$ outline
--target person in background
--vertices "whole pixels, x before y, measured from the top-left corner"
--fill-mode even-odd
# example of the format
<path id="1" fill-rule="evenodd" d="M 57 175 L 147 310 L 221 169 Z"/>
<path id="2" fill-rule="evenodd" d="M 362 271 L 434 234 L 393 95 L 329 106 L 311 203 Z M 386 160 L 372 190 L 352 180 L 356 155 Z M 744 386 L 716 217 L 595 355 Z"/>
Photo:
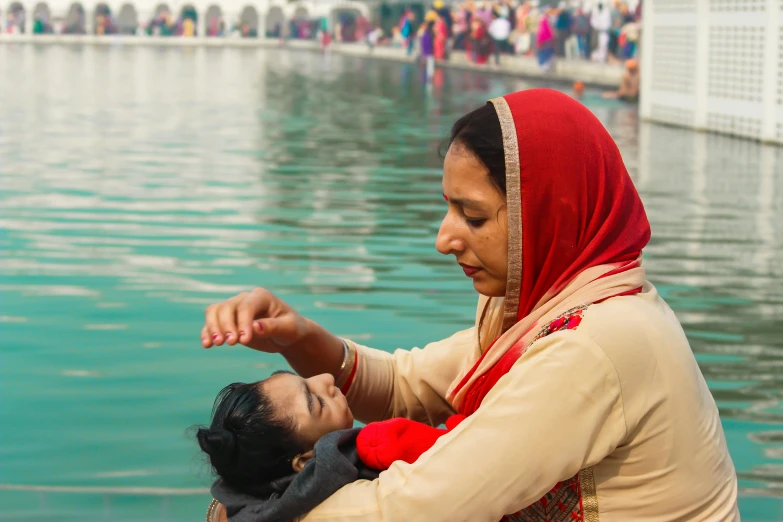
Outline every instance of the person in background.
<path id="1" fill-rule="evenodd" d="M 493 20 L 489 27 L 489 32 L 493 40 L 493 45 L 495 57 L 495 64 L 500 66 L 500 52 L 507 52 L 509 39 L 511 31 L 511 25 L 508 19 L 501 16 L 497 13 L 493 13 Z"/>
<path id="2" fill-rule="evenodd" d="M 572 17 L 571 22 L 571 33 L 576 39 L 579 55 L 582 58 L 589 58 L 589 43 L 590 21 L 587 15 L 580 6 Z"/>
<path id="3" fill-rule="evenodd" d="M 590 23 L 593 30 L 597 36 L 597 45 L 592 54 L 592 60 L 599 62 L 606 63 L 608 56 L 608 49 L 610 37 L 610 32 L 612 24 L 612 19 L 610 10 L 603 3 L 599 3 L 592 12 Z"/>
<path id="4" fill-rule="evenodd" d="M 443 0 L 436 0 L 433 4 L 433 9 L 435 10 L 439 17 L 441 17 L 446 27 L 446 36 L 447 40 L 453 36 L 453 22 L 452 11 L 449 7 L 444 4 Z M 436 24 L 436 37 L 438 32 L 437 23 Z"/>
<path id="5" fill-rule="evenodd" d="M 468 16 L 466 7 L 463 5 L 457 9 L 453 25 L 453 34 L 454 38 L 453 47 L 456 50 L 466 50 L 467 41 L 469 33 L 468 28 Z"/>
<path id="6" fill-rule="evenodd" d="M 514 46 L 514 50 L 515 54 L 524 55 L 530 51 L 531 47 L 531 33 L 527 25 L 528 14 L 530 9 L 529 4 L 526 3 L 519 6 L 515 11 L 515 19 L 514 28 L 512 34 L 512 42 Z"/>
<path id="7" fill-rule="evenodd" d="M 405 39 L 408 57 L 412 54 L 415 47 L 415 28 L 414 30 L 415 14 L 409 9 L 404 16 L 401 28 L 401 36 Z"/>
<path id="8" fill-rule="evenodd" d="M 378 45 L 383 36 L 383 32 L 380 27 L 376 27 L 368 32 L 366 39 L 369 49 L 371 50 Z"/>
<path id="9" fill-rule="evenodd" d="M 41 16 L 36 16 L 34 21 L 33 30 L 33 34 L 44 34 L 46 31 L 46 26 L 44 21 Z M 95 32 L 98 34 L 101 34 L 99 33 Z M 97 26 L 100 27 L 100 25 Z"/>
<path id="10" fill-rule="evenodd" d="M 625 24 L 626 19 L 630 19 L 628 16 L 628 7 L 623 3 L 619 3 L 615 2 L 610 8 L 611 20 L 611 27 L 609 31 L 609 40 L 607 61 L 611 63 L 616 63 L 623 58 L 622 53 L 624 42 L 620 42 L 622 28 Z"/>
<path id="11" fill-rule="evenodd" d="M 536 50 L 538 62 L 541 69 L 545 72 L 550 71 L 554 65 L 555 47 L 555 37 L 550 20 L 550 9 L 548 9 L 539 17 L 539 22 L 538 29 L 536 33 Z"/>
<path id="12" fill-rule="evenodd" d="M 514 19 L 513 28 L 518 31 L 526 30 L 526 19 L 528 15 L 530 8 L 529 3 L 523 3 L 515 9 L 514 14 Z"/>
<path id="13" fill-rule="evenodd" d="M 428 15 L 425 19 L 425 23 L 420 27 L 418 35 L 421 55 L 424 59 L 426 66 L 426 77 L 427 83 L 431 81 L 434 71 L 434 42 L 435 36 L 434 32 L 435 20 L 437 16 L 433 11 L 432 16 Z"/>
<path id="14" fill-rule="evenodd" d="M 583 96 L 585 87 L 583 82 L 579 81 L 575 81 L 573 85 L 573 96 L 575 99 L 580 100 Z"/>
<path id="15" fill-rule="evenodd" d="M 565 57 L 566 53 L 565 52 L 566 42 L 570 35 L 571 23 L 571 14 L 566 5 L 565 1 L 561 1 L 558 8 L 555 13 L 556 46 L 556 54 L 560 57 Z"/>
<path id="16" fill-rule="evenodd" d="M 636 56 L 637 49 L 640 36 L 641 24 L 634 19 L 632 19 L 625 24 L 621 29 L 620 40 L 622 52 L 621 53 L 622 58 L 628 59 L 633 58 Z"/>
<path id="17" fill-rule="evenodd" d="M 603 93 L 602 97 L 606 99 L 618 99 L 629 102 L 634 103 L 638 101 L 640 82 L 638 63 L 635 59 L 630 59 L 625 62 L 625 71 L 623 75 L 619 89 L 615 91 L 608 91 Z"/>
<path id="18" fill-rule="evenodd" d="M 104 14 L 97 14 L 95 18 L 95 35 L 105 35 L 105 25 L 106 23 Z M 33 33 L 38 35 L 36 26 L 34 24 Z M 36 24 L 38 23 L 39 19 L 36 17 Z"/>
<path id="19" fill-rule="evenodd" d="M 492 41 L 488 33 L 487 28 L 483 21 L 479 17 L 475 17 L 472 23 L 472 27 L 470 43 L 473 62 L 477 64 L 486 64 L 491 53 Z"/>
<path id="20" fill-rule="evenodd" d="M 501 11 L 506 13 L 503 16 L 510 22 L 512 33 L 516 26 L 516 12 L 519 5 L 513 4 L 511 0 L 502 0 L 501 5 Z"/>
<path id="21" fill-rule="evenodd" d="M 331 34 L 328 29 L 326 20 L 324 20 L 321 28 L 319 32 L 319 38 L 321 46 L 322 51 L 327 57 L 330 55 L 332 38 Z"/>
<path id="22" fill-rule="evenodd" d="M 540 19 L 542 15 L 538 7 L 537 3 L 534 3 L 528 13 L 526 20 L 527 29 L 531 36 L 531 47 L 529 53 L 532 56 L 534 52 L 536 41 L 537 43 L 537 35 Z"/>
<path id="23" fill-rule="evenodd" d="M 366 39 L 369 33 L 373 28 L 372 25 L 368 19 L 361 14 L 356 20 L 355 28 L 354 41 L 360 42 Z"/>
<path id="24" fill-rule="evenodd" d="M 446 59 L 447 47 L 449 36 L 449 29 L 447 21 L 442 14 L 438 11 L 437 18 L 434 23 L 434 57 L 436 60 L 443 61 Z"/>
<path id="25" fill-rule="evenodd" d="M 396 26 L 392 28 L 391 45 L 397 47 L 403 47 L 405 43 L 404 39 L 401 35 L 400 27 Z"/>
<path id="26" fill-rule="evenodd" d="M 208 36 L 215 37 L 220 36 L 220 16 L 213 16 L 209 19 L 208 26 Z"/>
<path id="27" fill-rule="evenodd" d="M 195 23 L 193 19 L 187 16 L 182 23 L 182 36 L 187 37 L 191 37 L 195 36 Z"/>

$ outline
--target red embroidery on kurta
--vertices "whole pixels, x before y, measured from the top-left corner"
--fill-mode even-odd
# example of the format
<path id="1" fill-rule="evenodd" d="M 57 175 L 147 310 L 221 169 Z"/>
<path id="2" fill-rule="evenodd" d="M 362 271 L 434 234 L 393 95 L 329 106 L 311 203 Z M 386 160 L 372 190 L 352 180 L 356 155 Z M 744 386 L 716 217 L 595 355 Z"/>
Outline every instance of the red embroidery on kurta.
<path id="1" fill-rule="evenodd" d="M 581 500 L 581 487 L 579 482 L 578 475 L 559 483 L 548 493 L 537 502 L 515 514 L 505 516 L 500 522 L 584 522 L 584 515 Z"/>

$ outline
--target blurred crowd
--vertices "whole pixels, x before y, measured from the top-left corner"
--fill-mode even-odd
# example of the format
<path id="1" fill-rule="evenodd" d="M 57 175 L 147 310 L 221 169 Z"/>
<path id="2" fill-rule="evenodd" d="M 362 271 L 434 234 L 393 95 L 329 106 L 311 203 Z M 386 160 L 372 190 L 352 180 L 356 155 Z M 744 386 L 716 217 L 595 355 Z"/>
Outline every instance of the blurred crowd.
<path id="1" fill-rule="evenodd" d="M 573 0 L 556 4 L 535 0 L 516 0 L 468 1 L 446 5 L 442 0 L 435 0 L 431 7 L 412 3 L 406 8 L 396 4 L 397 11 L 383 3 L 374 24 L 359 12 L 339 12 L 328 19 L 297 16 L 290 20 L 267 21 L 266 37 L 318 40 L 325 49 L 333 42 L 364 42 L 372 48 L 384 45 L 401 47 L 410 55 L 415 53 L 427 62 L 429 70 L 435 62 L 448 60 L 452 53 L 461 52 L 474 64 L 488 64 L 493 56 L 494 62 L 499 65 L 503 55 L 535 56 L 542 70 L 551 70 L 556 58 L 583 59 L 612 63 L 636 59 L 641 31 L 641 0 Z M 161 9 L 144 25 L 118 23 L 107 6 L 103 5 L 94 14 L 93 32 L 98 35 L 123 33 L 187 37 L 198 36 L 197 12 L 185 7 L 177 18 L 166 9 Z M 65 19 L 53 25 L 47 17 L 34 12 L 33 33 L 85 34 L 86 15 L 80 4 L 75 3 Z M 221 15 L 208 13 L 204 30 L 207 36 L 258 37 L 257 25 L 241 19 L 228 27 Z M 18 9 L 9 9 L 6 14 L 5 32 L 24 32 L 26 14 L 20 4 Z"/>
<path id="2" fill-rule="evenodd" d="M 617 63 L 636 58 L 641 30 L 641 3 L 636 4 L 632 10 L 626 2 L 580 2 L 576 4 L 541 5 L 536 1 L 499 0 L 492 2 L 468 2 L 446 7 L 441 0 L 437 0 L 420 20 L 414 10 L 407 10 L 388 35 L 376 27 L 367 34 L 368 44 L 373 45 L 380 43 L 403 46 L 410 55 L 416 51 L 424 58 L 432 57 L 436 61 L 448 60 L 450 52 L 464 51 L 470 61 L 479 64 L 488 63 L 492 56 L 498 64 L 503 54 L 536 56 L 542 69 L 549 69 L 557 57 L 572 59 L 589 59 L 599 62 Z"/>

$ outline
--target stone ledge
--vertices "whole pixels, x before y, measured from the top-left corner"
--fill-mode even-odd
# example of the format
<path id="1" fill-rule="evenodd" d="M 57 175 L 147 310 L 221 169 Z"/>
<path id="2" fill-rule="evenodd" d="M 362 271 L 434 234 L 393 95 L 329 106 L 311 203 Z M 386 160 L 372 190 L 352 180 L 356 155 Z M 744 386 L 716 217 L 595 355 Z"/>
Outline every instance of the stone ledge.
<path id="1" fill-rule="evenodd" d="M 320 43 L 310 40 L 289 40 L 283 43 L 279 39 L 267 38 L 244 39 L 227 37 L 219 38 L 196 37 L 192 38 L 114 35 L 99 36 L 95 35 L 18 35 L 0 34 L 0 44 L 21 43 L 51 44 L 169 46 L 210 47 L 277 48 L 315 52 L 321 52 Z M 495 74 L 502 74 L 528 78 L 544 79 L 549 81 L 568 82 L 580 81 L 588 85 L 614 88 L 619 85 L 623 72 L 623 66 L 603 64 L 580 60 L 557 60 L 552 71 L 544 73 L 540 70 L 534 57 L 502 55 L 500 67 L 493 64 L 480 65 L 469 62 L 464 53 L 456 52 L 446 61 L 438 64 L 438 66 Z M 332 52 L 344 55 L 356 56 L 411 63 L 415 62 L 415 58 L 407 55 L 403 49 L 395 47 L 377 47 L 370 49 L 367 45 L 358 43 L 345 44 L 332 43 Z"/>

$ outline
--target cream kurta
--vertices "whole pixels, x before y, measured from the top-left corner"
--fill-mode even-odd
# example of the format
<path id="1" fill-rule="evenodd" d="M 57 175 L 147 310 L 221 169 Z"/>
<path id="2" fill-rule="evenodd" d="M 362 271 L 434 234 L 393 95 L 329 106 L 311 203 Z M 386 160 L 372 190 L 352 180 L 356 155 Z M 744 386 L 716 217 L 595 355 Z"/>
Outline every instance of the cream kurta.
<path id="1" fill-rule="evenodd" d="M 535 342 L 485 398 L 480 408 L 414 463 L 397 462 L 374 481 L 360 481 L 347 485 L 301 520 L 412 522 L 437 521 L 496 522 L 505 514 L 514 513 L 539 499 L 559 481 L 570 478 L 583 468 L 593 467 L 600 521 L 709 521 L 738 520 L 736 475 L 721 428 L 718 412 L 677 318 L 649 284 L 641 295 L 614 298 L 588 308 L 578 329 L 556 332 Z M 443 397 L 467 357 L 475 357 L 475 334 L 472 328 L 418 350 L 397 350 L 394 355 L 359 346 L 359 368 L 347 397 L 356 417 L 366 422 L 400 416 L 440 425 L 454 410 Z"/>

